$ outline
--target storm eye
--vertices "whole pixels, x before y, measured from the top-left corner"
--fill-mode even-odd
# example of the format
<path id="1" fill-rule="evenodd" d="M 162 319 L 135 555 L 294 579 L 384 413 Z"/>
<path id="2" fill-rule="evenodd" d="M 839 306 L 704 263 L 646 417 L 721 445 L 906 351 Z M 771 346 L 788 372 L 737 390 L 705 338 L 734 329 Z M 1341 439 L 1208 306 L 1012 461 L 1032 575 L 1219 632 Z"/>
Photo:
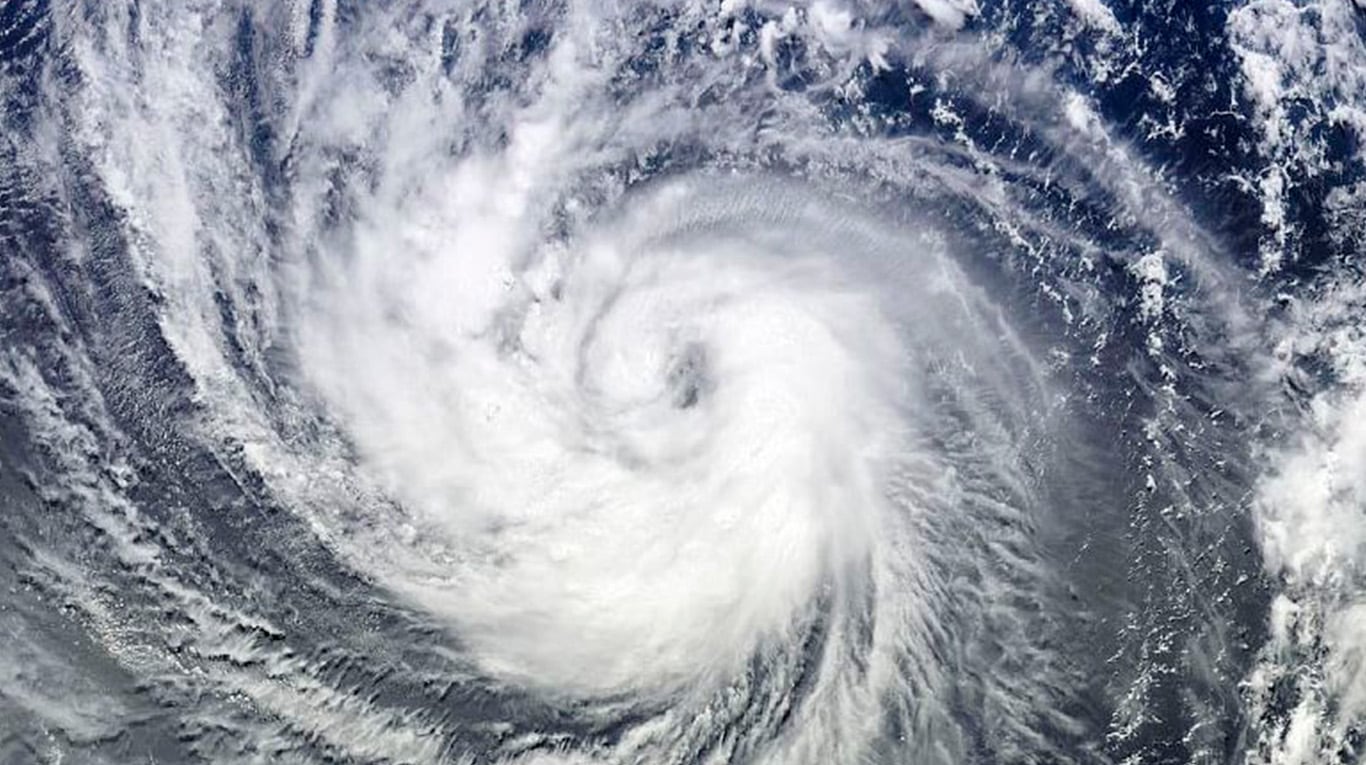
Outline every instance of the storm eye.
<path id="1" fill-rule="evenodd" d="M 668 373 L 667 383 L 674 407 L 681 409 L 693 408 L 713 386 L 707 374 L 707 359 L 705 347 L 699 344 L 694 343 L 686 346 L 674 361 Z"/>

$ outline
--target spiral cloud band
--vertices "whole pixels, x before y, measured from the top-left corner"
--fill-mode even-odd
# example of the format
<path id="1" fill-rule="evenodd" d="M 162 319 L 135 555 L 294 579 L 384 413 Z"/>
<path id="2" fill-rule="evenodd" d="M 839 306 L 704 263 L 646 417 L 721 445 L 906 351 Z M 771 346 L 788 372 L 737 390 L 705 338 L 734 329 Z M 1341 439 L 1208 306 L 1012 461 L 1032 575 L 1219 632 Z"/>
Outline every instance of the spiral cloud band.
<path id="1" fill-rule="evenodd" d="M 343 273 L 321 275 L 300 316 L 300 372 L 344 422 L 367 470 L 407 511 L 398 545 L 361 536 L 348 554 L 449 626 L 484 670 L 542 691 L 582 699 L 677 693 L 708 709 L 751 667 L 784 696 L 804 684 L 830 719 L 810 721 L 803 745 L 816 757 L 861 719 L 874 718 L 899 661 L 918 661 L 926 638 L 916 631 L 940 608 L 915 523 L 929 508 L 895 486 L 917 459 L 933 462 L 922 368 L 931 351 L 969 357 L 998 352 L 955 325 L 982 320 L 982 304 L 946 257 L 943 238 L 878 221 L 835 201 L 760 178 L 702 176 L 650 188 L 623 199 L 621 213 L 529 253 L 505 247 L 534 222 L 485 209 L 489 190 L 502 199 L 496 179 L 481 177 L 478 194 L 461 194 L 461 178 L 417 204 L 423 219 L 411 222 L 402 211 L 358 237 Z"/>
<path id="2" fill-rule="evenodd" d="M 347 272 L 318 297 L 325 309 L 305 322 L 303 370 L 344 417 L 367 464 L 438 541 L 447 573 L 433 581 L 400 581 L 425 606 L 450 617 L 489 665 L 559 688 L 604 692 L 733 672 L 761 639 L 782 640 L 823 587 L 864 589 L 858 578 L 887 517 L 884 476 L 901 428 L 903 352 L 876 296 L 841 280 L 828 252 L 840 239 L 836 221 L 806 220 L 769 194 L 754 197 L 771 220 L 752 227 L 741 187 L 721 194 L 715 220 L 687 208 L 699 191 L 683 186 L 663 190 L 602 233 L 570 249 L 547 251 L 523 270 L 497 252 L 473 252 L 479 268 L 471 274 L 410 244 L 417 263 L 395 257 L 389 241 L 364 242 Z M 451 232 L 430 232 L 436 246 L 506 241 L 505 233 L 461 209 Z"/>

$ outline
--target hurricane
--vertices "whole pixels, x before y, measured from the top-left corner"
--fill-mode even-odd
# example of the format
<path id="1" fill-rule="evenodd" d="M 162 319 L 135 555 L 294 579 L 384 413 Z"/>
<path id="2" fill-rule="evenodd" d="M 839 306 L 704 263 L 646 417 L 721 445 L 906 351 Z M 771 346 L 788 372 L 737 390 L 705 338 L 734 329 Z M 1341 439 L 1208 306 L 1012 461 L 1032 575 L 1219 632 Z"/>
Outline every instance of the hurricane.
<path id="1" fill-rule="evenodd" d="M 775 763 L 1345 764 L 1366 758 L 1366 278 L 1366 7 L 1358 0 L 1066 0 L 702 0 L 615 2 L 596 0 L 5 0 L 0 13 L 0 761 L 19 763 Z"/>

